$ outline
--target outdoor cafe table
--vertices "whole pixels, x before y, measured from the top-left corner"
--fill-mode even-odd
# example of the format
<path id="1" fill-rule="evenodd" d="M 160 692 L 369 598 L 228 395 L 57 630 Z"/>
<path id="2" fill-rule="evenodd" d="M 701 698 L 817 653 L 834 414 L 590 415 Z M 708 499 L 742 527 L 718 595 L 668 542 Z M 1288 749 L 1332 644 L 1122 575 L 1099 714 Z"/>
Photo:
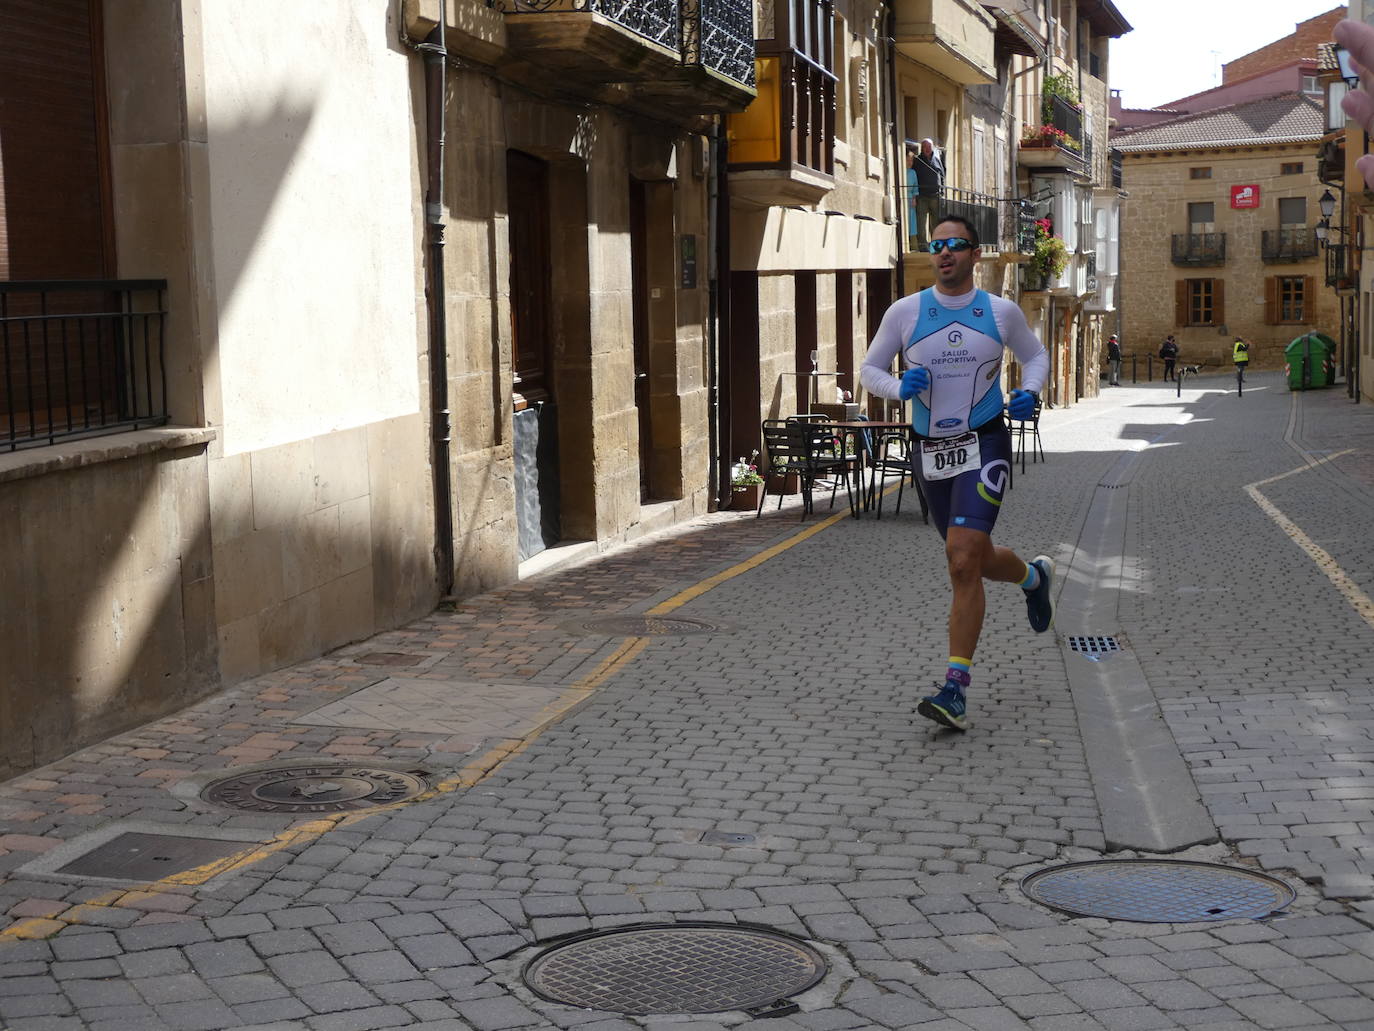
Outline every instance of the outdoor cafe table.
<path id="1" fill-rule="evenodd" d="M 862 480 L 863 472 L 862 467 L 855 468 L 862 504 L 855 507 L 855 518 L 861 510 L 870 512 L 876 499 L 878 459 L 872 448 L 873 437 L 867 447 L 862 444 L 862 433 L 866 431 L 879 436 L 885 433 L 902 432 L 910 442 L 912 438 L 912 427 L 908 421 L 877 421 L 856 420 L 852 421 L 832 421 L 826 425 L 846 436 L 853 436 L 855 443 L 855 454 L 867 454 L 870 471 L 869 485 L 865 491 Z"/>

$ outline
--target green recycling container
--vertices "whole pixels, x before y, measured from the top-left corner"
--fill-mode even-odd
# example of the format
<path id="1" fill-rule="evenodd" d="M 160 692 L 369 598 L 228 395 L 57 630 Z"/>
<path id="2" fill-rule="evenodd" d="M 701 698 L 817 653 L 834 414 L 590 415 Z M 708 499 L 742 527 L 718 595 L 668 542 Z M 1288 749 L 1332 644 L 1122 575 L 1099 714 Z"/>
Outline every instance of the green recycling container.
<path id="1" fill-rule="evenodd" d="M 1286 381 L 1290 390 L 1301 390 L 1331 386 L 1335 381 L 1335 363 L 1334 356 L 1336 344 L 1333 339 L 1319 332 L 1310 332 L 1292 340 L 1285 348 L 1285 363 Z"/>

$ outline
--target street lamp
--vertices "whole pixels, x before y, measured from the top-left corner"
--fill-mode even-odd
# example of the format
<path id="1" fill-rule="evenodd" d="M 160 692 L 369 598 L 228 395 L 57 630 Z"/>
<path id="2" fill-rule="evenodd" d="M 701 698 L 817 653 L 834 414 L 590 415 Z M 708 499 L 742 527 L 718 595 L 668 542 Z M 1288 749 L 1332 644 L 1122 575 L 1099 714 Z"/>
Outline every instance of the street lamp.
<path id="1" fill-rule="evenodd" d="M 1319 208 L 1324 219 L 1329 219 L 1333 214 L 1335 209 L 1336 199 L 1328 188 L 1319 199 L 1318 204 Z"/>

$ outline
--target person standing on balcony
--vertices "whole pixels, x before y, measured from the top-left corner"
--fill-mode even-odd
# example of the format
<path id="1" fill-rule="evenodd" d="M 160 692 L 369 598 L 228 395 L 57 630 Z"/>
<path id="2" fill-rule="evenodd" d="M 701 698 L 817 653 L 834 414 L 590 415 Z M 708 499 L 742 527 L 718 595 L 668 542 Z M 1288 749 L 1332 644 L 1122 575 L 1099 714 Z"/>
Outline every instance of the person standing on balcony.
<path id="1" fill-rule="evenodd" d="M 1117 335 L 1113 334 L 1107 340 L 1107 356 L 1109 364 L 1109 386 L 1120 386 L 1120 377 L 1122 362 L 1122 353 Z"/>
<path id="2" fill-rule="evenodd" d="M 1043 633 L 1053 623 L 1053 560 L 1041 554 L 1028 564 L 1009 548 L 993 545 L 991 536 L 1011 474 L 1011 436 L 1005 418 L 1000 372 L 1006 347 L 1021 363 L 1021 389 L 1012 390 L 1007 410 L 1013 420 L 1032 419 L 1049 369 L 1049 357 L 1018 304 L 974 287 L 973 273 L 981 254 L 976 228 L 965 218 L 945 214 L 938 222 L 928 246 L 936 285 L 893 302 L 885 314 L 860 369 L 860 382 L 871 394 L 912 403 L 913 457 L 933 522 L 943 539 L 953 596 L 948 623 L 949 658 L 942 689 L 918 702 L 917 713 L 937 723 L 961 731 L 966 729 L 966 691 L 971 681 L 970 669 L 985 617 L 984 579 L 1017 584 L 1023 589 L 1032 630 Z M 899 377 L 888 371 L 899 354 L 906 370 Z"/>
<path id="3" fill-rule="evenodd" d="M 925 138 L 920 141 L 919 149 L 912 160 L 912 169 L 916 183 L 916 234 L 918 247 L 923 250 L 931 238 L 931 233 L 939 207 L 946 172 L 939 152 L 931 138 Z"/>
<path id="4" fill-rule="evenodd" d="M 914 252 L 924 249 L 918 210 L 919 182 L 916 169 L 916 159 L 919 152 L 919 146 L 915 141 L 907 140 L 906 145 L 906 189 L 908 246 Z"/>

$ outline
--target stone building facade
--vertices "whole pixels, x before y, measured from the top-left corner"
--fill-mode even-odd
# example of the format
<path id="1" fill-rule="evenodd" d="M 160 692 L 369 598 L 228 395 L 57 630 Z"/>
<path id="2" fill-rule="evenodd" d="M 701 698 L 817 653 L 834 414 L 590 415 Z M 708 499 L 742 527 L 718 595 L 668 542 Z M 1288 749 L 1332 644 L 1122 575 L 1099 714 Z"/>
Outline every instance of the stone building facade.
<path id="1" fill-rule="evenodd" d="M 324 4 L 25 0 L 0 12 L 0 51 L 15 74 L 1 84 L 0 280 L 6 371 L 0 446 L 0 502 L 19 531 L 0 542 L 0 581 L 25 604 L 0 607 L 0 776 L 33 766 L 246 677 L 311 657 L 429 612 L 447 591 L 467 593 L 526 574 L 553 553 L 604 548 L 712 505 L 708 232 L 714 118 L 753 99 L 749 0 L 715 4 L 705 33 L 699 7 L 672 0 L 625 4 L 617 21 L 570 3 L 495 6 L 472 0 L 440 1 Z M 15 345 L 56 310 L 68 335 L 37 356 Z M 71 74 L 52 77 L 50 32 L 58 25 L 72 43 Z"/>
<path id="2" fill-rule="evenodd" d="M 1314 149 L 1321 136 L 1321 111 L 1311 96 L 1291 93 L 1158 124 L 1116 137 L 1114 143 L 1125 155 L 1123 178 L 1130 197 L 1124 208 L 1122 235 L 1129 245 L 1130 262 L 1125 271 L 1122 344 L 1127 354 L 1154 354 L 1167 333 L 1176 335 L 1182 362 L 1229 368 L 1236 335 L 1252 343 L 1251 360 L 1258 368 L 1282 368 L 1284 347 L 1296 336 L 1313 329 L 1335 335 L 1340 317 L 1333 294 L 1325 287 L 1323 257 L 1315 234 L 1323 185 L 1317 181 Z M 1269 127 L 1264 134 L 1255 133 L 1256 124 Z"/>

